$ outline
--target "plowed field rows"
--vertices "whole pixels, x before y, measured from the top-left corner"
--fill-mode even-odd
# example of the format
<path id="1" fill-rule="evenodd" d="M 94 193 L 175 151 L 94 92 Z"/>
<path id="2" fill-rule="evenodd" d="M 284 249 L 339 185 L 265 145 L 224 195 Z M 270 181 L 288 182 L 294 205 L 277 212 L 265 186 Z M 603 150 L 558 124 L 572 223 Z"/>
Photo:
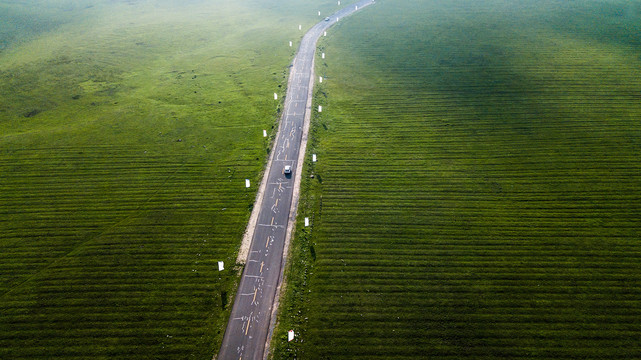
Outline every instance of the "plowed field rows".
<path id="1" fill-rule="evenodd" d="M 208 351 L 211 339 L 224 323 L 224 313 L 235 278 L 235 272 L 218 273 L 216 261 L 225 261 L 228 267 L 233 266 L 238 239 L 244 228 L 253 193 L 244 189 L 243 179 L 259 172 L 257 162 L 241 161 L 232 164 L 192 162 L 173 156 L 153 155 L 141 148 L 69 148 L 7 150 L 0 155 L 2 174 L 2 249 L 0 256 L 0 280 L 2 296 L 0 328 L 3 357 L 83 357 L 89 353 L 115 357 L 130 356 L 169 357 L 193 354 L 196 349 Z M 233 178 L 228 171 L 232 167 L 235 172 Z"/>
<path id="2" fill-rule="evenodd" d="M 0 359 L 210 359 L 220 346 L 239 275 L 236 258 L 275 130 L 287 78 L 287 67 L 296 50 L 288 42 L 297 43 L 307 28 L 338 7 L 335 1 L 171 1 L 79 1 L 55 0 L 40 2 L 3 2 L 0 6 L 0 190 Z M 218 261 L 224 261 L 225 271 L 218 272 Z"/>
<path id="3" fill-rule="evenodd" d="M 326 78 L 317 90 L 316 101 L 324 110 L 314 116 L 312 152 L 318 155 L 318 163 L 308 163 L 301 215 L 312 218 L 312 227 L 298 229 L 275 358 L 292 357 L 309 359 L 612 358 L 641 357 L 641 161 L 641 78 L 638 9 L 625 2 L 586 2 L 569 4 L 553 1 L 435 1 L 383 1 L 342 24 L 321 46 L 327 57 L 318 61 L 317 71 Z M 292 327 L 299 337 L 286 345 L 282 333 Z"/>

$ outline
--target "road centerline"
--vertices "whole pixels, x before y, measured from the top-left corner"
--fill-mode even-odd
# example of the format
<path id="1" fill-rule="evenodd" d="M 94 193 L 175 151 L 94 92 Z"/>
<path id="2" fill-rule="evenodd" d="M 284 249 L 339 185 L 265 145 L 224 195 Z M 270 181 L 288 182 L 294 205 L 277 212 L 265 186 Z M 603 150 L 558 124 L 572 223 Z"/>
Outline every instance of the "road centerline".
<path id="1" fill-rule="evenodd" d="M 245 265 L 229 319 L 247 319 L 247 323 L 229 320 L 217 359 L 226 360 L 242 358 L 256 360 L 266 359 L 270 332 L 277 306 L 277 293 L 281 281 L 287 242 L 296 215 L 297 193 L 301 178 L 304 150 L 311 111 L 311 92 L 314 82 L 313 67 L 317 41 L 324 32 L 341 18 L 350 15 L 368 5 L 373 4 L 374 0 L 361 0 L 356 8 L 352 5 L 335 12 L 329 21 L 322 21 L 313 26 L 303 37 L 298 51 L 292 63 L 284 108 L 286 109 L 281 119 L 273 150 L 273 156 L 268 163 L 263 180 L 264 192 L 267 185 L 273 186 L 272 200 L 278 195 L 274 202 L 266 202 L 262 195 L 257 196 L 255 207 L 258 211 L 252 227 L 248 227 L 251 235 L 250 255 L 264 251 L 258 275 L 254 275 L 257 269 L 253 262 Z M 283 172 L 283 165 L 292 165 L 292 175 L 287 176 Z M 243 294 L 253 294 L 251 303 L 243 299 Z M 283 205 L 277 213 L 273 211 L 279 204 Z M 262 247 L 262 239 L 266 239 L 265 247 Z"/>

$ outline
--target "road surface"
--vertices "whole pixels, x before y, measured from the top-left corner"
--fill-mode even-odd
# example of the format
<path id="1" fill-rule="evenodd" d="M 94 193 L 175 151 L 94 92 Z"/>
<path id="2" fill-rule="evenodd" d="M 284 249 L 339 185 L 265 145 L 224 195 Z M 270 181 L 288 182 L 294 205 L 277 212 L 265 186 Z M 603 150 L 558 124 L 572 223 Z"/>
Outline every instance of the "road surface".
<path id="1" fill-rule="evenodd" d="M 294 197 L 294 180 L 301 170 L 302 166 L 299 162 L 299 155 L 306 113 L 308 118 L 311 111 L 311 91 L 314 83 L 313 66 L 317 40 L 324 32 L 341 18 L 348 16 L 366 6 L 375 2 L 371 0 L 365 0 L 350 5 L 330 16 L 328 21 L 321 21 L 309 30 L 304 36 L 291 68 L 285 104 L 285 111 L 281 119 L 271 162 L 267 167 L 265 192 L 262 198 L 262 204 L 256 204 L 260 209 L 248 256 L 221 347 L 217 359 L 222 360 L 263 360 L 266 356 L 265 351 L 276 292 L 280 282 L 283 263 L 283 252 L 290 216 L 292 201 Z M 292 166 L 292 174 L 286 176 L 282 171 L 286 165 Z"/>

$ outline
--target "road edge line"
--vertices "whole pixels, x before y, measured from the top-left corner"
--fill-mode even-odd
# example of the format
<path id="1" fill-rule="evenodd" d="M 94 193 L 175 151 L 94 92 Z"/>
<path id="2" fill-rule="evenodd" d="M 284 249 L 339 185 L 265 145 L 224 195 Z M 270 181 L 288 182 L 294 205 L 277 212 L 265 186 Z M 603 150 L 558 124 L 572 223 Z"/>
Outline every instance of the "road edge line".
<path id="1" fill-rule="evenodd" d="M 306 105 L 306 111 L 304 119 L 303 130 L 297 163 L 293 194 L 290 208 L 290 212 L 283 250 L 283 258 L 281 262 L 281 266 L 278 284 L 276 290 L 272 310 L 270 317 L 270 323 L 268 331 L 263 359 L 268 360 L 271 350 L 270 345 L 277 320 L 278 312 L 282 290 L 286 288 L 284 280 L 285 270 L 289 256 L 289 250 L 293 231 L 295 227 L 300 196 L 300 187 L 302 180 L 302 173 L 306 151 L 311 120 L 313 97 L 313 93 L 315 82 L 315 57 L 316 51 L 314 51 L 314 57 L 312 58 L 311 73 L 308 94 L 308 99 Z"/>
<path id="2" fill-rule="evenodd" d="M 270 152 L 257 193 L 249 220 L 241 243 L 236 261 L 237 264 L 246 264 L 248 258 L 251 245 L 263 200 L 269 175 L 273 161 L 274 154 L 278 143 L 277 141 L 273 141 Z M 282 121 L 286 114 L 284 111 L 278 119 L 278 128 L 275 137 L 276 140 L 281 130 Z M 291 78 L 291 73 L 288 77 L 287 88 L 290 87 Z M 284 96 L 283 108 L 286 109 L 287 98 Z M 291 70 L 293 62 L 291 62 L 288 66 Z"/>

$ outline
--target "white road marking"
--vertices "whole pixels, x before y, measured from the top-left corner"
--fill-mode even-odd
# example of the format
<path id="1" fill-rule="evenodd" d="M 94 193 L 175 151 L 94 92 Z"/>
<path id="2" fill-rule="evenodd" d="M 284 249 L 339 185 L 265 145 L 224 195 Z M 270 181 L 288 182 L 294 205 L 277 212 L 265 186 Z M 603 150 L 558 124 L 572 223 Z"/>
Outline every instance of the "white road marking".
<path id="1" fill-rule="evenodd" d="M 282 228 L 285 226 L 281 225 L 277 225 L 263 224 L 257 224 L 257 226 L 267 227 L 271 227 L 275 229 L 276 228 Z"/>
<path id="2" fill-rule="evenodd" d="M 328 27 L 335 21 L 339 21 L 340 17 L 335 13 L 328 23 L 322 22 L 311 31 L 307 32 L 304 37 L 299 43 L 301 51 L 295 57 L 288 89 L 284 113 L 281 118 L 280 130 L 278 134 L 278 144 L 270 160 L 296 164 L 304 155 L 302 150 L 300 156 L 298 150 L 288 150 L 293 144 L 286 140 L 293 139 L 297 130 L 302 130 L 301 115 L 313 113 L 312 100 L 308 93 L 311 89 L 307 84 L 313 84 L 313 78 L 300 72 L 303 68 L 308 70 L 313 63 L 315 50 L 313 46 L 316 40 L 323 33 L 326 37 Z M 266 297 L 261 292 L 261 298 L 257 298 L 257 291 L 264 288 L 274 289 L 277 284 L 273 284 L 271 275 L 269 279 L 254 275 L 243 275 L 244 277 L 256 279 L 253 293 L 244 293 L 241 295 L 252 295 L 252 305 L 254 305 L 258 315 L 242 316 L 242 323 L 234 323 L 234 333 L 229 333 L 231 337 L 226 337 L 221 348 L 222 358 L 237 358 L 260 356 L 257 346 L 263 346 L 254 342 L 264 340 L 255 338 L 255 332 L 267 325 L 262 322 L 270 310 L 264 310 L 272 306 L 271 299 L 262 300 Z M 258 226 L 268 226 L 272 228 L 266 240 L 265 250 L 251 252 L 250 257 L 263 259 L 262 253 L 266 257 L 272 248 L 268 245 L 273 243 L 278 228 L 279 237 L 287 224 L 281 225 L 273 224 L 277 221 L 273 217 L 270 224 L 258 224 Z M 279 178 L 275 183 L 269 183 L 269 177 L 277 174 L 277 170 L 266 173 L 263 184 L 269 184 L 272 188 L 272 197 L 275 201 L 274 206 L 280 203 L 275 197 L 277 192 L 284 192 L 285 188 L 291 189 L 294 182 L 290 179 Z M 344 9 L 337 13 L 347 15 L 362 7 L 360 2 L 355 8 Z M 264 269 L 269 269 L 270 265 L 261 260 L 260 271 L 261 276 Z M 284 255 L 274 247 L 274 258 L 279 258 Z M 244 269 L 249 272 L 254 272 L 256 268 L 252 266 Z M 249 329 L 252 323 L 257 326 L 252 327 L 252 335 L 249 335 Z M 243 355 L 246 349 L 251 351 L 249 355 Z M 239 336 L 238 331 L 243 332 L 246 336 Z M 296 158 L 288 161 L 290 154 Z M 289 41 L 290 47 L 294 46 L 293 41 Z M 235 311 L 248 311 L 239 308 Z M 267 137 L 265 129 L 262 136 Z M 265 202 L 260 208 L 268 206 Z M 365 6 L 371 2 L 363 2 Z M 247 260 L 253 262 L 258 262 L 258 260 Z M 319 76 L 319 82 L 324 81 Z M 258 243 L 257 248 L 263 248 Z M 306 94 L 299 94 L 302 90 Z M 296 115 L 298 118 L 289 118 Z M 298 29 L 303 29 L 301 24 Z M 289 138 L 284 135 L 289 133 Z M 298 136 L 296 140 L 301 141 Z M 284 160 L 280 158 L 284 155 Z M 244 306 L 249 305 L 244 302 Z"/>

